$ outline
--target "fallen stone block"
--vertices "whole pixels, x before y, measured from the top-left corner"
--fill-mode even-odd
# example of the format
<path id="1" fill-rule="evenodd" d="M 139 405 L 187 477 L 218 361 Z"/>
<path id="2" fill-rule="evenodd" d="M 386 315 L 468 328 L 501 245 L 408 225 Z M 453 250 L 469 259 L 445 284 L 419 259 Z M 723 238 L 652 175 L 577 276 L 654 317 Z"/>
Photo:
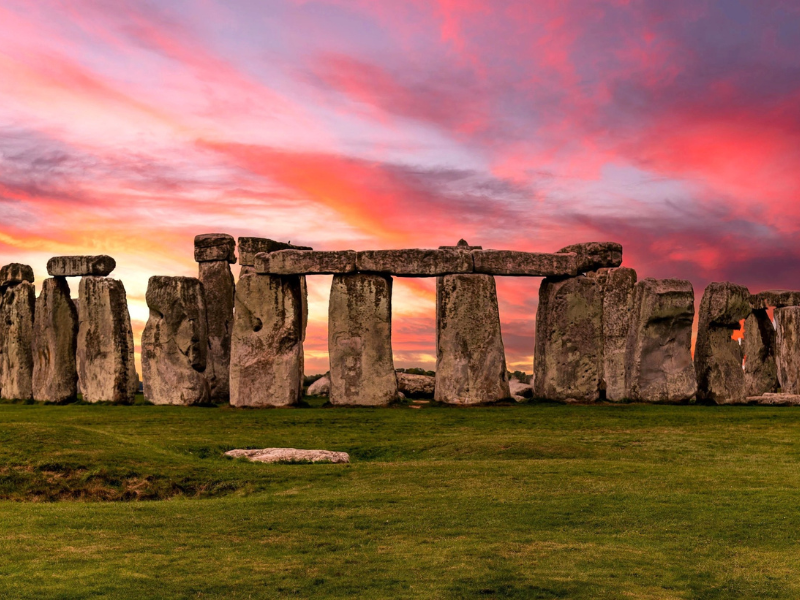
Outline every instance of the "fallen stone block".
<path id="1" fill-rule="evenodd" d="M 477 250 L 472 252 L 475 273 L 494 275 L 516 276 L 557 277 L 573 276 L 577 274 L 576 253 L 560 253 L 556 254 L 514 251 L 508 250 Z"/>
<path id="2" fill-rule="evenodd" d="M 622 260 L 622 248 L 621 244 L 613 242 L 591 242 L 587 243 L 574 244 L 561 249 L 559 253 L 576 253 L 576 268 L 579 273 L 597 270 L 603 268 L 611 268 L 620 267 Z"/>
<path id="3" fill-rule="evenodd" d="M 509 379 L 509 391 L 512 398 L 519 402 L 524 400 L 533 396 L 533 389 L 531 384 L 524 383 L 513 377 Z"/>
<path id="4" fill-rule="evenodd" d="M 434 397 L 436 379 L 432 376 L 414 374 L 402 372 L 397 372 L 398 390 L 406 396 L 410 398 L 429 397 Z"/>
<path id="5" fill-rule="evenodd" d="M 32 268 L 28 265 L 17 263 L 11 263 L 0 268 L 0 288 L 4 288 L 16 285 L 23 282 L 34 283 L 34 274 Z"/>
<path id="6" fill-rule="evenodd" d="M 748 396 L 746 399 L 748 403 L 753 403 L 761 405 L 776 406 L 796 406 L 800 405 L 800 394 L 770 393 L 766 393 L 766 394 L 754 396 Z"/>
<path id="7" fill-rule="evenodd" d="M 33 400 L 60 403 L 74 399 L 77 395 L 77 371 L 76 358 L 78 323 L 78 313 L 70 296 L 70 289 L 66 279 L 59 277 L 44 280 L 40 294 L 36 301 L 33 334 Z"/>
<path id="8" fill-rule="evenodd" d="M 745 384 L 745 394 L 749 397 L 776 392 L 779 386 L 775 356 L 775 329 L 766 309 L 754 309 L 745 321 L 744 344 L 745 366 L 744 372 Z"/>
<path id="9" fill-rule="evenodd" d="M 307 392 L 307 396 L 328 396 L 330 391 L 330 379 L 328 376 L 324 376 L 314 382 L 308 387 Z"/>
<path id="10" fill-rule="evenodd" d="M 18 400 L 27 400 L 32 398 L 33 357 L 32 352 L 35 305 L 35 288 L 31 282 L 24 280 L 4 289 L 0 306 L 0 397 Z"/>
<path id="11" fill-rule="evenodd" d="M 252 462 L 275 463 L 350 463 L 349 453 L 324 450 L 306 450 L 290 448 L 266 448 L 264 449 L 238 449 L 227 451 L 224 455 L 234 458 L 244 458 Z"/>
<path id="12" fill-rule="evenodd" d="M 384 250 L 362 251 L 357 253 L 356 267 L 359 272 L 374 272 L 406 277 L 426 277 L 450 274 L 469 273 L 473 272 L 473 263 L 471 253 L 455 249 L 405 249 L 403 250 Z"/>
<path id="13" fill-rule="evenodd" d="M 116 262 L 112 257 L 105 255 L 99 255 L 95 256 L 62 256 L 52 257 L 47 264 L 47 271 L 52 276 L 59 276 L 63 277 L 76 276 L 107 276 L 116 268 Z"/>
<path id="14" fill-rule="evenodd" d="M 356 252 L 351 250 L 339 251 L 285 250 L 280 250 L 270 253 L 259 253 L 255 259 L 255 271 L 262 274 L 281 275 L 338 274 L 352 273 L 356 271 Z"/>
<path id="15" fill-rule="evenodd" d="M 229 398 L 231 339 L 234 322 L 234 311 L 235 289 L 234 278 L 228 262 L 223 261 L 199 262 L 199 279 L 204 287 L 208 332 L 208 352 L 205 376 L 210 388 L 211 400 L 219 402 L 227 402 Z"/>
<path id="16" fill-rule="evenodd" d="M 311 247 L 299 246 L 264 238 L 250 237 L 238 237 L 239 263 L 243 267 L 247 266 L 251 267 L 255 265 L 255 258 L 258 253 L 270 253 L 282 250 L 292 249 L 293 250 L 311 250 Z"/>
<path id="17" fill-rule="evenodd" d="M 776 309 L 774 313 L 776 328 L 776 344 L 775 353 L 777 370 L 781 393 L 800 394 L 800 306 L 790 306 Z"/>
<path id="18" fill-rule="evenodd" d="M 214 233 L 196 235 L 194 242 L 194 257 L 196 262 L 201 262 L 223 261 L 232 264 L 236 263 L 236 257 L 235 252 L 236 244 L 234 238 L 228 234 Z"/>
<path id="19" fill-rule="evenodd" d="M 753 310 L 772 308 L 779 308 L 791 306 L 796 306 L 800 305 L 800 291 L 784 290 L 766 290 L 750 296 L 750 303 Z"/>

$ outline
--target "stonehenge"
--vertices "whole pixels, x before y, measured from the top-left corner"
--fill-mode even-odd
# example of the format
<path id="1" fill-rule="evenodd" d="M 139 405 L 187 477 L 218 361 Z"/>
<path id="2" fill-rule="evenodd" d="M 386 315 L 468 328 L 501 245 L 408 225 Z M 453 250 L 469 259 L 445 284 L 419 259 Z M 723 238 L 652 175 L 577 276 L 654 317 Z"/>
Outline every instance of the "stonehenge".
<path id="1" fill-rule="evenodd" d="M 39 296 L 36 300 L 33 333 L 33 400 L 60 403 L 76 398 L 78 377 L 77 373 L 76 358 L 78 325 L 78 312 L 70 296 L 70 289 L 65 277 L 59 276 L 45 279 Z"/>
<path id="2" fill-rule="evenodd" d="M 2 298 L 0 302 L 0 398 L 27 400 L 33 397 L 33 348 L 35 301 L 35 293 L 32 269 L 26 265 L 12 264 L 0 270 Z"/>
<path id="3" fill-rule="evenodd" d="M 47 264 L 47 268 L 48 274 L 54 277 L 85 276 L 107 276 L 116 268 L 116 262 L 112 257 L 105 255 L 97 256 L 64 256 L 54 257 L 49 260 Z"/>

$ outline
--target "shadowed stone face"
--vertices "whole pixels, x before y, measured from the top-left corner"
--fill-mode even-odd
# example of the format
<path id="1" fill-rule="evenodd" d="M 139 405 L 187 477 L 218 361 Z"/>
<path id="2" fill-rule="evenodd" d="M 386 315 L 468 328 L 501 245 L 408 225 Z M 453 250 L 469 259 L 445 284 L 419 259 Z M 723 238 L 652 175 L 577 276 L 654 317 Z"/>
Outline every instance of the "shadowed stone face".
<path id="1" fill-rule="evenodd" d="M 232 264 L 236 263 L 235 248 L 235 241 L 233 237 L 227 234 L 215 233 L 196 235 L 194 242 L 194 256 L 196 262 L 206 262 L 223 261 Z"/>
<path id="2" fill-rule="evenodd" d="M 100 255 L 96 256 L 64 256 L 54 257 L 49 260 L 47 264 L 47 271 L 52 276 L 59 276 L 63 277 L 72 276 L 106 276 L 110 274 L 116 266 L 116 262 L 112 257 L 105 255 Z"/>
<path id="3" fill-rule="evenodd" d="M 555 277 L 572 276 L 577 274 L 575 253 L 555 253 L 557 254 L 527 252 L 504 250 L 476 250 L 471 253 L 474 265 L 474 272 L 493 275 L 516 276 Z"/>
<path id="4" fill-rule="evenodd" d="M 766 309 L 755 309 L 747 318 L 745 325 L 744 343 L 745 365 L 745 392 L 748 397 L 759 396 L 763 394 L 776 392 L 779 386 L 775 358 L 775 330 Z"/>
<path id="5" fill-rule="evenodd" d="M 81 279 L 79 290 L 79 326 L 77 348 L 77 362 L 80 388 L 84 400 L 90 402 L 110 402 L 123 403 L 132 401 L 138 386 L 135 368 L 133 337 L 124 286 L 121 281 L 104 277 L 86 276 Z"/>
<path id="6" fill-rule="evenodd" d="M 576 253 L 576 264 L 578 273 L 592 271 L 603 268 L 609 268 L 620 267 L 622 260 L 622 245 L 614 242 L 590 242 L 588 243 L 576 244 L 565 247 L 558 252 L 563 253 Z"/>
<path id="7" fill-rule="evenodd" d="M 751 307 L 755 310 L 760 309 L 766 309 L 770 307 L 780 308 L 790 306 L 796 306 L 800 305 L 800 291 L 786 290 L 767 290 L 759 293 L 751 295 L 750 300 Z"/>
<path id="8" fill-rule="evenodd" d="M 3 288 L 25 282 L 34 283 L 34 274 L 32 268 L 28 265 L 17 263 L 11 263 L 0 268 L 0 288 Z"/>
<path id="9" fill-rule="evenodd" d="M 188 405 L 209 402 L 209 390 L 205 375 L 208 347 L 205 298 L 202 283 L 196 278 L 154 276 L 149 279 L 146 300 L 151 312 L 142 336 L 142 372 L 145 397 L 155 404 Z"/>
<path id="10" fill-rule="evenodd" d="M 77 377 L 76 355 L 78 324 L 78 314 L 70 295 L 70 289 L 66 279 L 59 277 L 45 279 L 35 305 L 33 348 L 33 398 L 38 401 L 44 401 L 60 403 L 73 399 L 77 394 Z"/>
<path id="11" fill-rule="evenodd" d="M 32 398 L 32 385 L 33 363 L 32 350 L 35 303 L 35 290 L 33 284 L 28 281 L 23 281 L 5 289 L 0 306 L 0 394 L 3 398 L 25 400 Z"/>
<path id="12" fill-rule="evenodd" d="M 234 317 L 235 284 L 228 262 L 223 261 L 199 262 L 199 278 L 203 285 L 205 293 L 208 330 L 208 357 L 205 375 L 210 387 L 211 399 L 218 401 L 228 401 L 229 395 L 231 340 Z"/>
<path id="13" fill-rule="evenodd" d="M 776 309 L 774 313 L 776 328 L 776 347 L 775 352 L 778 377 L 780 384 L 781 392 L 788 394 L 800 394 L 800 305 Z"/>
<path id="14" fill-rule="evenodd" d="M 235 314 L 231 351 L 230 384 L 230 403 L 235 406 L 291 406 L 298 402 L 302 394 L 303 362 L 303 305 L 301 280 L 299 276 L 280 276 L 247 274 L 241 276 L 236 287 Z"/>
<path id="15" fill-rule="evenodd" d="M 396 400 L 398 391 L 391 346 L 391 303 L 392 281 L 390 277 L 374 274 L 335 275 L 332 284 L 329 308 L 328 339 L 330 362 L 330 400 L 333 405 L 385 406 Z"/>
<path id="16" fill-rule="evenodd" d="M 495 283 L 491 275 L 446 275 L 437 279 L 437 352 L 435 400 L 450 404 L 477 404 L 494 402 L 510 397 L 503 343 L 502 339 Z"/>

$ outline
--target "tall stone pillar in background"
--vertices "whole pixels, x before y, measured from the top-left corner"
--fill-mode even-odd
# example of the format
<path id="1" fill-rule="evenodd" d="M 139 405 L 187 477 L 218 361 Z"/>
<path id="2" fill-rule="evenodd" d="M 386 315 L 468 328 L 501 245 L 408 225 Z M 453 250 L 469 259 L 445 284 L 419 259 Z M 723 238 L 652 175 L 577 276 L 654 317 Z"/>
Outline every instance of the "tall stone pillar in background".
<path id="1" fill-rule="evenodd" d="M 33 271 L 30 266 L 16 263 L 12 263 L 0 269 L 0 348 L 0 397 L 10 399 L 27 400 L 32 398 L 33 357 L 32 351 L 35 304 L 35 292 Z"/>
<path id="2" fill-rule="evenodd" d="M 205 376 L 210 388 L 210 397 L 212 401 L 229 402 L 230 359 L 232 331 L 233 327 L 235 287 L 230 265 L 236 262 L 234 238 L 230 235 L 212 233 L 195 236 L 195 259 L 199 264 L 199 279 L 204 286 L 208 329 L 208 354 Z"/>
<path id="3" fill-rule="evenodd" d="M 33 345 L 33 400 L 60 403 L 74 399 L 77 395 L 77 373 L 76 356 L 78 325 L 78 312 L 70 296 L 70 289 L 65 277 L 54 277 L 45 280 L 35 304 L 35 311 Z"/>
<path id="4" fill-rule="evenodd" d="M 745 365 L 744 375 L 745 383 L 745 394 L 750 397 L 776 392 L 779 386 L 775 356 L 775 329 L 766 309 L 760 308 L 752 310 L 745 323 L 744 343 Z"/>
<path id="5" fill-rule="evenodd" d="M 776 361 L 778 378 L 782 394 L 800 394 L 800 306 L 788 306 L 781 308 L 777 308 L 774 313 L 776 328 Z"/>
<path id="6" fill-rule="evenodd" d="M 391 340 L 391 306 L 392 278 L 386 275 L 356 273 L 341 275 L 334 275 L 329 305 L 328 340 L 330 363 L 330 402 L 335 405 L 370 406 L 385 406 L 397 400 L 397 380 L 393 360 Z"/>

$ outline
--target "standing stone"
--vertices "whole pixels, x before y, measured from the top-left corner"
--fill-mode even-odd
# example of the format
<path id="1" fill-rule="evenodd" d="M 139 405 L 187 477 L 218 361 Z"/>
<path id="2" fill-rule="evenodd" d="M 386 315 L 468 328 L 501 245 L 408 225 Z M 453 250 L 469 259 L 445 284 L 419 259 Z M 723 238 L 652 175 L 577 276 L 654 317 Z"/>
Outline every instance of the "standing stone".
<path id="1" fill-rule="evenodd" d="M 25 282 L 34 283 L 34 274 L 32 268 L 28 265 L 17 263 L 11 263 L 0 268 L 0 289 L 13 286 L 19 283 Z"/>
<path id="2" fill-rule="evenodd" d="M 742 349 L 738 341 L 732 339 L 732 332 L 740 328 L 740 321 L 748 317 L 751 312 L 748 288 L 727 282 L 713 282 L 708 285 L 701 300 L 697 338 L 694 359 L 697 382 L 697 394 L 698 400 L 720 404 L 741 403 L 746 402 L 745 379 L 742 364 Z"/>
<path id="3" fill-rule="evenodd" d="M 696 394 L 696 381 L 691 352 L 692 325 L 694 316 L 694 293 L 690 281 L 671 279 L 659 280 L 648 278 L 637 283 L 634 291 L 633 310 L 626 352 L 626 385 L 631 399 L 644 402 L 686 402 Z"/>
<path id="4" fill-rule="evenodd" d="M 785 394 L 800 394 L 800 306 L 790 306 L 792 307 L 778 308 L 774 312 L 776 327 L 776 348 L 775 352 L 778 378 L 780 384 L 781 392 Z"/>
<path id="5" fill-rule="evenodd" d="M 142 338 L 142 371 L 145 397 L 154 404 L 184 405 L 207 403 L 209 399 L 209 387 L 204 375 L 207 362 L 208 344 L 205 297 L 202 283 L 197 278 L 154 276 L 149 279 L 146 300 L 150 313 Z"/>
<path id="6" fill-rule="evenodd" d="M 78 324 L 78 313 L 70 296 L 70 289 L 65 277 L 53 277 L 45 280 L 35 304 L 33 347 L 33 400 L 60 403 L 74 399 L 77 395 L 77 376 L 76 355 Z"/>
<path id="7" fill-rule="evenodd" d="M 77 361 L 80 390 L 85 401 L 125 403 L 133 400 L 138 387 L 137 375 L 135 370 L 133 337 L 124 286 L 121 281 L 105 277 L 86 276 L 81 279 L 79 287 L 79 324 L 77 348 Z"/>
<path id="8" fill-rule="evenodd" d="M 579 276 L 560 280 L 547 278 L 542 281 L 539 292 L 539 304 L 537 309 L 534 366 L 534 393 L 536 397 L 562 401 L 594 401 L 599 400 L 602 386 L 603 350 L 603 326 L 602 322 L 603 304 L 602 284 L 595 278 Z"/>
<path id="9" fill-rule="evenodd" d="M 775 356 L 775 329 L 766 309 L 754 309 L 747 318 L 745 325 L 744 339 L 745 369 L 744 374 L 746 396 L 751 397 L 776 392 L 779 386 Z"/>
<path id="10" fill-rule="evenodd" d="M 437 316 L 435 400 L 443 403 L 464 405 L 490 403 L 510 397 L 509 386 L 501 330 L 495 281 L 492 275 L 460 274 L 437 277 Z"/>
<path id="11" fill-rule="evenodd" d="M 330 363 L 330 402 L 335 405 L 384 406 L 393 402 L 398 398 L 397 381 L 393 360 L 391 341 L 391 305 L 392 279 L 388 275 L 358 274 L 335 275 L 333 279 L 329 307 L 328 340 Z"/>
<path id="12" fill-rule="evenodd" d="M 27 400 L 32 398 L 32 385 L 33 363 L 32 351 L 35 304 L 35 287 L 28 279 L 12 282 L 10 277 L 5 279 L 7 287 L 3 293 L 0 308 L 0 396 L 8 399 Z"/>
<path id="13" fill-rule="evenodd" d="M 276 276 L 251 273 L 241 276 L 236 287 L 235 313 L 232 339 L 230 375 L 230 401 L 232 405 L 257 407 L 276 406 L 291 406 L 297 404 L 302 395 L 303 361 L 302 345 L 303 306 L 301 280 L 299 276 Z"/>
<path id="14" fill-rule="evenodd" d="M 235 250 L 236 244 L 234 238 L 228 234 L 214 233 L 195 235 L 194 242 L 194 256 L 196 262 L 210 262 L 223 261 L 233 264 L 236 262 Z"/>

